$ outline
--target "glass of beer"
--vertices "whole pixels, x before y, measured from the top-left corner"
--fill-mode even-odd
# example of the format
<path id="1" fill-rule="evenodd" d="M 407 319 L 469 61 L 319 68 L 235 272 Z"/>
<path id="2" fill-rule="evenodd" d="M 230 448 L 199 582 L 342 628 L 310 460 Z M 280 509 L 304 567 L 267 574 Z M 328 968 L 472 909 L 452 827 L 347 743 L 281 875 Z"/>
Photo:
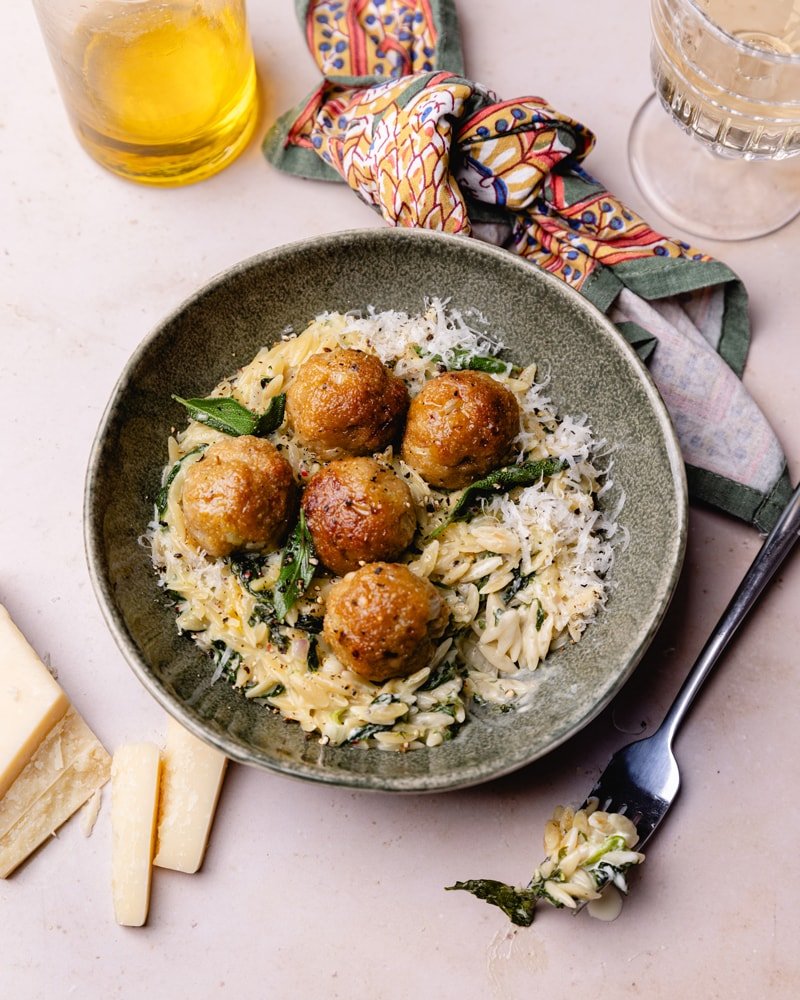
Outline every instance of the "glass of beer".
<path id="1" fill-rule="evenodd" d="M 206 178 L 223 168 L 244 149 L 254 130 L 257 114 L 257 81 L 243 0 L 33 0 L 70 121 L 81 144 L 101 165 L 126 178 L 153 185 L 181 185 Z"/>
<path id="2" fill-rule="evenodd" d="M 651 0 L 651 68 L 655 92 L 638 113 L 629 138 L 629 156 L 634 176 L 644 196 L 671 223 L 694 234 L 721 240 L 747 239 L 776 230 L 800 213 L 800 0 Z"/>

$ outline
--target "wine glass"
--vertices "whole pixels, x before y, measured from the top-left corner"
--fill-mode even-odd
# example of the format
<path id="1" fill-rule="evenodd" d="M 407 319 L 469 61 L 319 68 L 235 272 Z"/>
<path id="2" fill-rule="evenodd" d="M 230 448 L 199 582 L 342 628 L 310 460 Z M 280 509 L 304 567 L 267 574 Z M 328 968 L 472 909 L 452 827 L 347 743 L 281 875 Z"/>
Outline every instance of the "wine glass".
<path id="1" fill-rule="evenodd" d="M 778 229 L 800 213 L 800 0 L 651 0 L 651 68 L 655 92 L 638 112 L 628 141 L 632 172 L 644 196 L 671 223 L 694 234 L 721 240 L 749 239 Z"/>

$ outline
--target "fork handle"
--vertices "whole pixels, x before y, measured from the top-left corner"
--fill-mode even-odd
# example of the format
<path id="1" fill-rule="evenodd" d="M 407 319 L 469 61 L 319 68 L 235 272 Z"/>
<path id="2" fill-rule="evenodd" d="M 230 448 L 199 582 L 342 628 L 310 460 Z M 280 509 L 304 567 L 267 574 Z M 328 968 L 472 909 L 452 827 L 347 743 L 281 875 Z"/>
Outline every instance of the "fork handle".
<path id="1" fill-rule="evenodd" d="M 771 578 L 791 550 L 800 535 L 800 485 L 798 487 L 762 546 L 691 670 L 657 731 L 670 743 L 700 688 L 738 628 L 758 599 Z"/>

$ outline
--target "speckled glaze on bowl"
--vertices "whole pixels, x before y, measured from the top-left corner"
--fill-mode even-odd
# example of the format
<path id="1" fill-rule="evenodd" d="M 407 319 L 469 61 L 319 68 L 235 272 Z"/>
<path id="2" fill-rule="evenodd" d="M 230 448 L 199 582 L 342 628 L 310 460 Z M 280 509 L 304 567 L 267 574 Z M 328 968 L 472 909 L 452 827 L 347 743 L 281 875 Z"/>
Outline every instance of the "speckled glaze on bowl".
<path id="1" fill-rule="evenodd" d="M 587 724 L 614 697 L 643 655 L 667 609 L 682 563 L 686 531 L 686 492 L 683 466 L 669 417 L 644 367 L 604 316 L 558 280 L 512 254 L 468 239 L 418 231 L 378 229 L 335 234 L 272 250 L 233 267 L 189 299 L 143 341 L 123 371 L 100 424 L 88 468 L 84 515 L 87 558 L 98 599 L 112 633 L 137 676 L 162 706 L 192 731 L 236 760 L 307 779 L 362 788 L 409 792 L 436 791 L 470 785 L 507 773 L 551 751 Z M 203 395 L 291 325 L 298 332 L 321 311 L 365 308 L 421 310 L 426 296 L 446 297 L 454 307 L 478 309 L 503 338 L 509 357 L 523 364 L 534 360 L 551 370 L 550 394 L 562 413 L 587 413 L 596 434 L 616 444 L 613 491 L 603 501 L 613 505 L 621 488 L 626 498 L 621 520 L 630 533 L 630 544 L 618 553 L 614 574 L 616 586 L 606 608 L 577 644 L 556 653 L 540 668 L 536 710 L 472 717 L 453 740 L 439 747 L 403 754 L 324 746 L 278 715 L 252 703 L 223 682 L 211 685 L 212 665 L 189 639 L 181 637 L 159 590 L 147 553 L 136 541 L 150 520 L 171 426 L 184 420 L 169 395 Z"/>

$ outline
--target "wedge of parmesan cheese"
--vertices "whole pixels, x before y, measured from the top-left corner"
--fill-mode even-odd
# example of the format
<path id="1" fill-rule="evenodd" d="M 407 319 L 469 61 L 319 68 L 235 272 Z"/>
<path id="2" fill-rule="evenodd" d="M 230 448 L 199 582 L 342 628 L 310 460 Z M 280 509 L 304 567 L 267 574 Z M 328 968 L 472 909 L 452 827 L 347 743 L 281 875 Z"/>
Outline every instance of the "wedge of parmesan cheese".
<path id="1" fill-rule="evenodd" d="M 67 696 L 12 621 L 6 609 L 0 604 L 0 878 L 6 878 L 43 842 L 50 836 L 109 779 L 110 757 L 86 724 L 71 706 Z"/>
<path id="2" fill-rule="evenodd" d="M 7 610 L 0 604 L 0 800 L 4 796 L 31 759 L 43 739 L 65 714 L 69 705 L 68 698 L 13 622 Z"/>
<path id="3" fill-rule="evenodd" d="M 5 878 L 41 844 L 50 836 L 109 779 L 111 758 L 74 708 L 70 708 L 44 738 L 23 770 L 0 801 L 0 878 Z"/>
<path id="4" fill-rule="evenodd" d="M 152 867 L 155 842 L 161 763 L 159 748 L 153 743 L 123 745 L 115 751 L 112 764 L 112 803 L 111 810 L 112 832 L 112 891 L 116 920 L 122 926 L 142 926 L 147 918 L 149 907 Z"/>
<path id="5" fill-rule="evenodd" d="M 170 717 L 168 721 L 166 746 L 164 752 L 158 827 L 157 852 L 154 863 L 158 866 L 188 873 L 197 872 L 202 863 L 228 759 L 220 752 L 201 741 Z"/>

